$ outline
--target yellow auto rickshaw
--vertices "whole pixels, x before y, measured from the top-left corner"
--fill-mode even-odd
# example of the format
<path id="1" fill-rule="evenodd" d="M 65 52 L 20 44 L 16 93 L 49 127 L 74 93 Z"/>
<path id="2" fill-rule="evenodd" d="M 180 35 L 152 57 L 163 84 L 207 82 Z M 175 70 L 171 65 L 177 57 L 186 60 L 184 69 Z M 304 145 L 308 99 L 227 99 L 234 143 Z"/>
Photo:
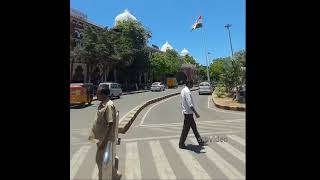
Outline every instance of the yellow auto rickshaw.
<path id="1" fill-rule="evenodd" d="M 79 105 L 84 106 L 88 103 L 90 105 L 93 99 L 94 93 L 94 85 L 91 83 L 71 83 L 70 86 L 70 104 L 73 105 Z"/>

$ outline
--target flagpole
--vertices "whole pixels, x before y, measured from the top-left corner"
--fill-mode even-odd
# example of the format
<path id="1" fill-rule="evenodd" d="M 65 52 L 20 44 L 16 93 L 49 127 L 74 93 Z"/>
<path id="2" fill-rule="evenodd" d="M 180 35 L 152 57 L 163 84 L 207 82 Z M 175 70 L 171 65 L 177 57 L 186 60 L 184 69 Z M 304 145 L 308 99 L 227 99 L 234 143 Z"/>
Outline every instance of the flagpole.
<path id="1" fill-rule="evenodd" d="M 204 44 L 205 54 L 207 69 L 207 77 L 209 84 L 210 82 L 209 70 L 208 63 L 207 55 L 206 40 L 205 41 L 206 37 L 205 36 L 204 23 L 202 23 L 203 34 L 204 40 Z"/>

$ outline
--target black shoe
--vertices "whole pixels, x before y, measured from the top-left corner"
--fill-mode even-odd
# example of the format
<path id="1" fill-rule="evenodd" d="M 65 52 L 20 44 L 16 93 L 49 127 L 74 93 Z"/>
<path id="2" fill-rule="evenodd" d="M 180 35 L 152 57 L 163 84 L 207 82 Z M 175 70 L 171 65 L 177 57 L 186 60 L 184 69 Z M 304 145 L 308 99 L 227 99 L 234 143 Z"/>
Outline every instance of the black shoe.
<path id="1" fill-rule="evenodd" d="M 186 148 L 185 144 L 179 144 L 179 148 L 182 149 L 186 149 Z"/>

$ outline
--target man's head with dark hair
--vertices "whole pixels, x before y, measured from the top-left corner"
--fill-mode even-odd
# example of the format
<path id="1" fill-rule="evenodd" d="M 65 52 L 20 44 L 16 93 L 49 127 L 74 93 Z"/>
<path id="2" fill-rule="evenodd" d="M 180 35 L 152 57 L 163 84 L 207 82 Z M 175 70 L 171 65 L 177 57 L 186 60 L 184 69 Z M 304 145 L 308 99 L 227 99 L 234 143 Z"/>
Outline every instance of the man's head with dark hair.
<path id="1" fill-rule="evenodd" d="M 191 80 L 186 80 L 186 85 L 188 88 L 192 88 L 193 86 L 193 81 Z"/>
<path id="2" fill-rule="evenodd" d="M 99 86 L 97 90 L 97 99 L 100 101 L 104 101 L 108 99 L 110 94 L 110 91 L 108 86 L 106 85 L 102 85 L 104 86 Z"/>

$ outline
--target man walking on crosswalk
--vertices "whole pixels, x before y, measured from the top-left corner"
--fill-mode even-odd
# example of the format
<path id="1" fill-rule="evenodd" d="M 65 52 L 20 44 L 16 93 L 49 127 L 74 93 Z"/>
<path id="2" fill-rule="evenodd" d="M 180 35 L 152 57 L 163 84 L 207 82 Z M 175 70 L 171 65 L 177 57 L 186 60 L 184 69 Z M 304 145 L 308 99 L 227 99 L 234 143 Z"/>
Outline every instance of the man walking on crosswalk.
<path id="1" fill-rule="evenodd" d="M 204 146 L 205 144 L 202 139 L 197 129 L 193 116 L 194 113 L 196 117 L 199 118 L 200 116 L 195 109 L 194 106 L 193 98 L 190 90 L 193 86 L 193 84 L 192 80 L 187 80 L 186 83 L 186 87 L 182 89 L 181 94 L 181 100 L 182 112 L 184 115 L 184 123 L 182 131 L 180 138 L 179 144 L 179 148 L 184 149 L 186 148 L 185 143 L 188 133 L 191 127 L 197 139 L 198 143 L 200 146 Z"/>
<path id="2" fill-rule="evenodd" d="M 102 166 L 104 151 L 108 140 L 109 141 L 115 141 L 115 133 L 114 124 L 117 119 L 116 118 L 116 111 L 115 107 L 113 103 L 109 98 L 110 94 L 110 90 L 109 90 L 108 86 L 102 86 L 98 88 L 97 93 L 97 99 L 102 102 L 99 105 L 98 110 L 95 117 L 95 120 L 89 140 L 97 143 L 97 145 L 96 162 L 98 167 L 99 173 L 99 180 L 102 180 Z M 117 169 L 113 168 L 114 172 L 112 172 L 113 176 L 112 179 L 119 179 L 121 178 L 121 174 Z"/>

